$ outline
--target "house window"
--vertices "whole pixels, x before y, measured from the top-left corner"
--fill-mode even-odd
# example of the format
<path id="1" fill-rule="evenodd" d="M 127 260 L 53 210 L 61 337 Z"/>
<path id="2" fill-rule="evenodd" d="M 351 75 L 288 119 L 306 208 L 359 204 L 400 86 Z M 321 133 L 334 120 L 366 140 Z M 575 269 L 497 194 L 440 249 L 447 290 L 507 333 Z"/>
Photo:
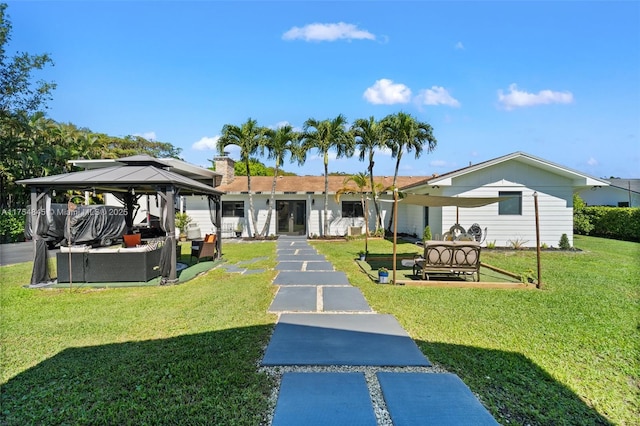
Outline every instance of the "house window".
<path id="1" fill-rule="evenodd" d="M 361 202 L 357 201 L 342 201 L 342 217 L 362 217 L 364 216 Z"/>
<path id="2" fill-rule="evenodd" d="M 244 201 L 227 201 L 222 203 L 222 217 L 244 217 Z"/>
<path id="3" fill-rule="evenodd" d="M 522 215 L 522 191 L 499 191 L 499 197 L 509 197 L 509 199 L 505 200 L 499 202 L 499 215 Z"/>

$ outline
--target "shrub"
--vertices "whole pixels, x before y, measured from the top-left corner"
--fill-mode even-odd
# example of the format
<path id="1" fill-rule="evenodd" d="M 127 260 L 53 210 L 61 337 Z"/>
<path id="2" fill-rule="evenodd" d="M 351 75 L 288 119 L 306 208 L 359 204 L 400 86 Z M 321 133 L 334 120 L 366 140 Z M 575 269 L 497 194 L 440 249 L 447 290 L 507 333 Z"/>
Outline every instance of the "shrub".
<path id="1" fill-rule="evenodd" d="M 560 239 L 559 244 L 559 248 L 565 250 L 567 250 L 571 248 L 568 237 L 566 233 L 563 233 Z"/>
<path id="2" fill-rule="evenodd" d="M 510 246 L 512 248 L 517 250 L 519 249 L 523 249 L 528 241 L 529 240 L 519 239 L 521 238 L 516 238 L 513 240 L 508 240 L 507 242 Z"/>
<path id="3" fill-rule="evenodd" d="M 425 241 L 430 240 L 432 239 L 432 235 L 431 230 L 429 225 L 427 225 L 424 230 L 423 233 L 423 240 Z"/>
<path id="4" fill-rule="evenodd" d="M 607 238 L 634 241 L 640 241 L 640 208 L 594 206 L 592 207 L 585 207 L 582 211 L 585 217 L 590 224 L 589 235 L 597 236 Z"/>
<path id="5" fill-rule="evenodd" d="M 593 225 L 590 221 L 588 216 L 585 211 L 586 205 L 584 201 L 580 197 L 577 193 L 573 195 L 573 229 L 575 233 L 583 235 L 588 235 L 593 229 Z"/>
<path id="6" fill-rule="evenodd" d="M 24 212 L 19 210 L 2 210 L 0 217 L 0 243 L 9 243 L 21 241 L 24 241 L 24 236 L 26 216 L 25 216 Z"/>

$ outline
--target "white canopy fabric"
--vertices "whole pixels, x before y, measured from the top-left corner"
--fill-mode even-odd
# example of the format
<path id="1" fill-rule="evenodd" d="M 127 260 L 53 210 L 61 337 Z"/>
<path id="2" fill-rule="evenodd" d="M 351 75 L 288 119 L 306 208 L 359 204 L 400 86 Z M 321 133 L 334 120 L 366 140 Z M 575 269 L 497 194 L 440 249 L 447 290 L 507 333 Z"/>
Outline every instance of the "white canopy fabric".
<path id="1" fill-rule="evenodd" d="M 401 193 L 398 201 L 401 203 L 424 206 L 433 207 L 453 206 L 467 208 L 480 207 L 508 199 L 511 197 L 460 197 L 438 196 L 427 195 L 408 193 Z M 383 202 L 387 200 L 379 200 Z M 393 200 L 389 200 L 389 202 L 393 202 Z"/>

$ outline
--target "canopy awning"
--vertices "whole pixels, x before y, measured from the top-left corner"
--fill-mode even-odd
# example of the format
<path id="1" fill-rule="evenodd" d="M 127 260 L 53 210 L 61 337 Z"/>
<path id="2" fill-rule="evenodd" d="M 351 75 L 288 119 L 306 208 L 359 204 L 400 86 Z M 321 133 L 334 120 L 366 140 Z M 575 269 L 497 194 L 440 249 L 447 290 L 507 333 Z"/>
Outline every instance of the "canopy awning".
<path id="1" fill-rule="evenodd" d="M 509 199 L 511 197 L 461 197 L 439 196 L 428 195 L 408 193 L 400 193 L 398 202 L 400 203 L 432 207 L 437 207 L 452 206 L 466 208 L 480 207 Z"/>

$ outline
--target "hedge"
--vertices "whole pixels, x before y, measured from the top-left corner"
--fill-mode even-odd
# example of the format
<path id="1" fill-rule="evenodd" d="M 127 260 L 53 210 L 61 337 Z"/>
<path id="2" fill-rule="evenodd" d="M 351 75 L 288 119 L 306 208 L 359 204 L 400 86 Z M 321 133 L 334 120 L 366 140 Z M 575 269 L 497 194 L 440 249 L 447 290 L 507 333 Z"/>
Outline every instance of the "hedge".
<path id="1" fill-rule="evenodd" d="M 574 233 L 588 235 L 614 239 L 632 241 L 640 241 L 640 208 L 613 207 L 597 206 L 590 206 L 579 209 L 574 212 Z"/>
<path id="2" fill-rule="evenodd" d="M 15 210 L 6 210 L 2 209 L 0 216 L 0 243 L 8 243 L 24 241 L 25 237 L 24 235 L 25 225 L 25 213 L 19 209 Z"/>

